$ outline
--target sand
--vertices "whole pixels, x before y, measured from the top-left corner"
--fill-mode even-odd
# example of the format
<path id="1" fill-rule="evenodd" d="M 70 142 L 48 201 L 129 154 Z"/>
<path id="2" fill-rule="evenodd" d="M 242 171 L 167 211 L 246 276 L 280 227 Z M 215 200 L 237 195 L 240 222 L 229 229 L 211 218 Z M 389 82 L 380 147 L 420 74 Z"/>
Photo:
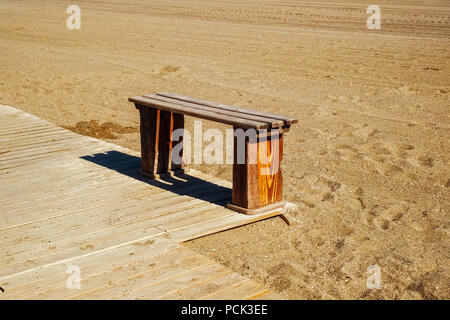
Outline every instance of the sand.
<path id="1" fill-rule="evenodd" d="M 67 30 L 66 2 L 35 1 L 0 1 L 0 103 L 10 105 L 76 131 L 139 150 L 138 113 L 127 97 L 159 91 L 168 91 L 204 99 L 298 117 L 299 121 L 286 136 L 283 168 L 284 198 L 299 205 L 292 227 L 277 218 L 191 241 L 186 245 L 263 284 L 289 299 L 449 299 L 450 123 L 450 6 L 448 1 L 376 1 L 382 11 L 381 30 L 371 31 L 366 28 L 366 6 L 357 1 L 271 1 L 253 0 L 231 1 L 76 1 L 81 8 L 81 30 Z M 367 267 L 376 264 L 380 267 L 382 290 L 367 289 Z M 196 166 L 196 168 L 226 179 L 231 179 L 231 167 L 227 165 Z"/>

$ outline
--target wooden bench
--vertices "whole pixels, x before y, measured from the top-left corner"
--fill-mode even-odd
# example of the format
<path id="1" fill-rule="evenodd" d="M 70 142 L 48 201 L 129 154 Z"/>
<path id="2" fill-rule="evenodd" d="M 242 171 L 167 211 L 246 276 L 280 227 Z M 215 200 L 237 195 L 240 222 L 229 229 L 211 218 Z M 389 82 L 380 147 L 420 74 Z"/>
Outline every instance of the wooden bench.
<path id="1" fill-rule="evenodd" d="M 255 214 L 278 208 L 283 206 L 282 195 L 282 175 L 279 167 L 283 153 L 283 134 L 289 130 L 291 125 L 299 121 L 293 118 L 205 101 L 170 93 L 157 93 L 129 98 L 140 112 L 141 154 L 141 173 L 156 179 L 162 174 L 182 172 L 184 164 L 175 164 L 172 160 L 171 155 L 174 144 L 172 140 L 172 132 L 177 129 L 184 129 L 184 116 L 191 116 L 232 125 L 236 133 L 238 129 L 247 130 L 253 128 L 257 135 L 257 141 L 255 141 L 246 136 L 242 151 L 245 150 L 245 161 L 241 163 L 236 159 L 237 149 L 237 137 L 234 138 L 233 186 L 231 203 L 227 207 L 246 214 Z M 262 169 L 270 167 L 274 162 L 278 162 L 278 168 L 272 172 L 267 171 L 261 175 Z M 257 151 L 257 161 L 250 161 L 250 153 Z M 266 151 L 268 159 L 263 159 L 259 150 L 264 147 Z M 277 144 L 279 148 L 273 148 L 272 144 Z"/>

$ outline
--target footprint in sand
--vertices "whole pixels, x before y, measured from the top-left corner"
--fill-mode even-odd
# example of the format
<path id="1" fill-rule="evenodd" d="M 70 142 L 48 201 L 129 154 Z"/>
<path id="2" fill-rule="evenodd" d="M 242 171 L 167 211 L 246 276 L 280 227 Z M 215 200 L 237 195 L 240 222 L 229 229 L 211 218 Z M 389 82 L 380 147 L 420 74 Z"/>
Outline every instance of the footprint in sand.
<path id="1" fill-rule="evenodd" d="M 267 274 L 267 279 L 271 286 L 275 288 L 277 291 L 282 292 L 288 289 L 293 285 L 300 279 L 304 279 L 303 273 L 296 269 L 292 264 L 288 263 L 282 263 L 269 268 Z"/>
<path id="2" fill-rule="evenodd" d="M 385 165 L 383 173 L 387 176 L 390 176 L 403 172 L 403 168 L 400 166 L 393 163 L 390 163 Z"/>
<path id="3" fill-rule="evenodd" d="M 368 126 L 369 125 L 364 125 L 363 127 L 357 130 L 356 129 L 356 134 L 368 141 L 376 136 L 377 134 L 381 132 L 381 131 L 375 128 Z"/>
<path id="4" fill-rule="evenodd" d="M 370 145 L 369 144 L 368 150 L 373 154 L 378 156 L 380 155 L 384 156 L 391 155 L 391 152 L 389 148 L 380 143 L 374 143 Z"/>
<path id="5" fill-rule="evenodd" d="M 159 69 L 158 75 L 161 77 L 174 76 L 181 76 L 185 74 L 186 74 L 186 70 L 179 66 L 167 65 Z"/>
<path id="6" fill-rule="evenodd" d="M 320 203 L 329 201 L 333 201 L 335 197 L 334 193 L 338 191 L 342 187 L 340 182 L 331 180 L 325 177 L 310 175 L 303 178 L 302 183 L 302 191 L 299 195 L 298 201 L 304 206 L 309 208 L 313 208 Z"/>
<path id="7" fill-rule="evenodd" d="M 411 145 L 406 143 L 399 143 L 395 145 L 394 149 L 397 156 L 403 159 L 406 159 L 408 155 L 408 152 L 414 149 L 414 146 Z"/>
<path id="8" fill-rule="evenodd" d="M 377 171 L 382 173 L 388 176 L 396 175 L 402 172 L 409 167 L 410 163 L 406 160 L 408 155 L 408 151 L 409 151 L 415 148 L 411 145 L 403 144 L 398 145 L 394 144 L 386 143 L 375 142 L 377 143 L 372 143 L 365 146 L 365 153 L 371 160 L 375 165 Z"/>
<path id="9" fill-rule="evenodd" d="M 406 205 L 398 204 L 387 204 L 383 205 L 375 205 L 363 211 L 362 218 L 363 223 L 368 226 L 377 228 L 378 230 L 385 231 L 390 230 L 393 226 L 395 224 L 400 222 L 405 212 L 406 212 L 410 209 Z"/>

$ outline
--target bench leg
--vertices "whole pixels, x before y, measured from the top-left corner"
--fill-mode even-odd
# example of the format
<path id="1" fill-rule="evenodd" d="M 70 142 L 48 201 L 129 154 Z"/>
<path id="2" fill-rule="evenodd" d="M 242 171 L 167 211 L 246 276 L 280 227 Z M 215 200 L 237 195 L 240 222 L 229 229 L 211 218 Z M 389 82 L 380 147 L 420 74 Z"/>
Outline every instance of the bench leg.
<path id="1" fill-rule="evenodd" d="M 258 132 L 256 141 L 245 140 L 245 163 L 241 164 L 237 163 L 237 144 L 239 143 L 236 136 L 234 142 L 233 186 L 232 195 L 232 203 L 227 205 L 228 208 L 247 214 L 256 214 L 283 207 L 285 203 L 282 200 L 282 188 L 283 182 L 281 168 L 280 166 L 283 153 L 283 135 L 274 130 L 263 134 Z M 255 160 L 255 152 L 257 156 Z M 254 160 L 251 161 L 252 156 Z"/>
<path id="2" fill-rule="evenodd" d="M 141 154 L 141 168 L 140 172 L 152 178 L 158 178 L 165 175 L 176 173 L 181 173 L 183 165 L 173 163 L 171 158 L 172 148 L 172 132 L 177 129 L 184 129 L 184 116 L 176 113 L 163 111 L 148 107 L 137 105 L 136 106 L 140 113 Z"/>

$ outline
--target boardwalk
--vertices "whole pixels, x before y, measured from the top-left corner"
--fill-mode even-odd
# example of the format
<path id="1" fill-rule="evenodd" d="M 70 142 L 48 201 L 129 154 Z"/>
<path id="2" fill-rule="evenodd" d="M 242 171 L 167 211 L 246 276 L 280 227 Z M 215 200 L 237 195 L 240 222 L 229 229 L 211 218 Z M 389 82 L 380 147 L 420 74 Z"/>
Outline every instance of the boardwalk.
<path id="1" fill-rule="evenodd" d="M 253 216 L 241 215 L 224 207 L 231 196 L 231 184 L 193 170 L 181 177 L 173 177 L 157 181 L 138 175 L 139 154 L 134 151 L 89 137 L 78 135 L 9 106 L 0 106 L 0 257 L 0 299 L 224 299 L 279 298 L 260 285 L 183 246 L 181 242 L 278 215 L 279 211 Z M 69 274 L 70 268 L 79 268 L 81 277 L 81 289 L 68 289 L 75 274 Z"/>

